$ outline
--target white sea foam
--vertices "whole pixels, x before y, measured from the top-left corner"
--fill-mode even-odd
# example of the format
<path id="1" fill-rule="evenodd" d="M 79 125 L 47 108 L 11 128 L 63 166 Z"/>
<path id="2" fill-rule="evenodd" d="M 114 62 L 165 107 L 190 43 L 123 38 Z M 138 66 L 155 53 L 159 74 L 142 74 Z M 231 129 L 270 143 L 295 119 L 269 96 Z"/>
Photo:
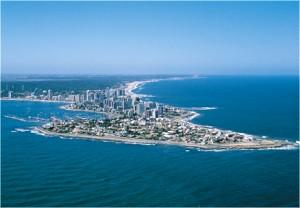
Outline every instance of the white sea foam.
<path id="1" fill-rule="evenodd" d="M 288 145 L 280 147 L 269 148 L 261 149 L 262 150 L 294 150 L 299 149 L 299 144 L 298 146 L 295 142 L 295 144 Z"/>
<path id="2" fill-rule="evenodd" d="M 26 119 L 15 116 L 4 115 L 6 116 L 3 117 L 7 118 L 20 121 L 24 122 L 28 122 L 27 121 Z"/>
<path id="3" fill-rule="evenodd" d="M 140 143 L 140 145 L 151 146 L 157 145 L 153 143 Z"/>
<path id="4" fill-rule="evenodd" d="M 237 150 L 246 151 L 244 150 L 249 151 L 268 151 L 272 150 L 270 151 L 283 150 L 294 150 L 299 149 L 299 146 L 296 144 L 289 144 L 291 145 L 287 145 L 280 147 L 276 147 L 264 148 L 254 149 L 256 148 L 252 149 L 239 149 Z"/>
<path id="5" fill-rule="evenodd" d="M 29 130 L 28 129 L 16 128 L 15 127 L 15 131 L 18 132 L 28 132 Z"/>
<path id="6" fill-rule="evenodd" d="M 44 136 L 48 136 L 46 134 L 39 132 L 41 131 L 34 130 L 29 131 L 34 134 Z"/>
<path id="7" fill-rule="evenodd" d="M 218 108 L 216 107 L 188 107 L 184 109 L 191 110 L 196 110 L 201 111 L 214 110 Z"/>
<path id="8" fill-rule="evenodd" d="M 38 117 L 34 117 L 30 116 L 27 118 L 30 119 L 26 121 L 31 122 L 45 122 L 49 120 L 47 119 Z"/>
<path id="9" fill-rule="evenodd" d="M 152 98 L 156 96 L 153 95 L 148 94 L 150 95 L 147 94 L 134 94 L 137 96 L 141 98 Z"/>
<path id="10" fill-rule="evenodd" d="M 197 148 L 197 152 L 198 151 L 202 152 L 200 151 L 205 152 L 219 152 L 230 151 L 233 149 L 203 149 Z"/>
<path id="11" fill-rule="evenodd" d="M 66 140 L 72 140 L 77 138 L 69 137 L 57 136 L 61 139 Z M 84 139 L 83 137 L 82 139 Z"/>
<path id="12" fill-rule="evenodd" d="M 189 117 L 188 117 L 187 121 L 190 121 L 199 116 L 201 115 L 195 112 L 195 114 Z"/>
<path id="13" fill-rule="evenodd" d="M 28 116 L 28 118 L 24 118 L 16 116 L 5 115 L 4 117 L 15 120 L 23 122 L 43 122 L 47 121 L 47 119 L 36 117 Z"/>
<path id="14" fill-rule="evenodd" d="M 233 149 L 234 148 L 220 149 L 208 149 L 196 148 L 197 151 L 208 152 L 217 152 L 234 151 L 259 151 L 268 151 L 273 150 L 271 151 L 282 150 L 294 150 L 299 149 L 299 145 L 298 142 L 296 142 L 293 144 L 287 145 L 280 147 L 261 148 L 252 148 L 254 149 L 249 148 Z"/>

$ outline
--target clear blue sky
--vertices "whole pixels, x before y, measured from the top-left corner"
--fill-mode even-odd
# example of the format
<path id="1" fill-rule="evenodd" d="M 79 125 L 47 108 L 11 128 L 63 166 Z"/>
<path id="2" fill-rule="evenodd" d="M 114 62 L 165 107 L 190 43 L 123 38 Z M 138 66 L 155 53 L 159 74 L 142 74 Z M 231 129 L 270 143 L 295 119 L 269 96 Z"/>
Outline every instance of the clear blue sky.
<path id="1" fill-rule="evenodd" d="M 151 74 L 155 73 L 166 74 L 298 74 L 299 25 L 298 18 L 299 13 L 298 2 L 151 2 L 15 2 L 2 2 L 2 73 L 58 73 L 127 74 Z"/>

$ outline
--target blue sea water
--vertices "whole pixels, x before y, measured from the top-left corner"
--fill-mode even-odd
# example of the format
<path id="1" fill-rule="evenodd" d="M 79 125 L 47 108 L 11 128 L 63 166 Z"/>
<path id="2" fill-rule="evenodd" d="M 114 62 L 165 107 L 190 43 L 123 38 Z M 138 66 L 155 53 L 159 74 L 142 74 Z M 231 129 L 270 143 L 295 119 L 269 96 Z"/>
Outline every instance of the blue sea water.
<path id="1" fill-rule="evenodd" d="M 155 96 L 148 99 L 181 107 L 214 107 L 215 109 L 204 111 L 196 111 L 202 115 L 193 120 L 194 123 L 206 125 L 216 126 L 220 128 L 258 135 L 284 139 L 295 140 L 299 139 L 299 80 L 298 76 L 211 76 L 196 79 L 176 80 L 169 80 L 161 81 L 157 83 L 153 82 L 147 84 L 135 91 L 138 93 Z"/>
<path id="2" fill-rule="evenodd" d="M 19 121 L 4 117 L 8 115 L 26 118 L 31 115 L 46 118 L 50 116 L 63 117 L 71 117 L 75 116 L 88 117 L 92 116 L 101 118 L 100 114 L 72 112 L 59 109 L 60 103 L 51 103 L 1 101 L 2 108 L 1 123 L 1 206 L 8 206 L 299 206 L 299 149 L 286 150 L 210 151 L 187 150 L 181 147 L 161 145 L 150 146 L 54 137 L 47 137 L 27 132 L 16 131 L 16 128 L 28 129 L 41 123 Z M 165 81 L 147 84 L 138 92 L 154 95 L 151 99 L 183 107 L 192 107 L 215 106 L 217 110 L 201 111 L 201 116 L 193 121 L 195 122 L 248 133 L 292 140 L 298 139 L 298 78 L 282 77 L 209 77 L 204 79 Z"/>

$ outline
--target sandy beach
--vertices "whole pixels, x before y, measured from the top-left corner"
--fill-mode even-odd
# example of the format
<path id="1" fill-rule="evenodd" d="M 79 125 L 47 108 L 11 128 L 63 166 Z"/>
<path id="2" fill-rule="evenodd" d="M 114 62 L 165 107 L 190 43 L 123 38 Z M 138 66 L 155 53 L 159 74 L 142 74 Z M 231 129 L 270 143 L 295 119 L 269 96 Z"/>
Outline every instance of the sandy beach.
<path id="1" fill-rule="evenodd" d="M 126 94 L 133 96 L 137 96 L 142 97 L 146 95 L 137 94 L 132 91 L 136 89 L 147 83 L 157 82 L 165 80 L 177 80 L 190 79 L 194 79 L 205 78 L 203 77 L 172 77 L 170 78 L 159 79 L 155 79 L 140 81 L 135 81 L 127 83 L 125 89 Z"/>
<path id="2" fill-rule="evenodd" d="M 141 86 L 147 83 L 156 82 L 158 82 L 162 80 L 181 80 L 185 78 L 179 78 L 173 77 L 175 78 L 163 79 L 156 79 L 141 81 L 134 81 L 126 84 L 125 91 L 126 94 L 135 97 L 143 97 L 144 95 L 137 94 L 132 91 L 136 89 Z M 199 113 L 193 110 L 187 110 L 190 111 L 193 115 L 186 119 L 183 120 L 187 122 L 193 121 L 192 120 L 200 115 Z"/>
<path id="3" fill-rule="evenodd" d="M 147 83 L 156 82 L 160 81 L 161 80 L 163 79 L 150 79 L 152 80 L 139 81 L 135 81 L 127 83 L 125 88 L 125 92 L 126 94 L 134 97 L 138 97 L 140 95 L 135 93 L 132 91 L 136 89 L 141 86 Z"/>

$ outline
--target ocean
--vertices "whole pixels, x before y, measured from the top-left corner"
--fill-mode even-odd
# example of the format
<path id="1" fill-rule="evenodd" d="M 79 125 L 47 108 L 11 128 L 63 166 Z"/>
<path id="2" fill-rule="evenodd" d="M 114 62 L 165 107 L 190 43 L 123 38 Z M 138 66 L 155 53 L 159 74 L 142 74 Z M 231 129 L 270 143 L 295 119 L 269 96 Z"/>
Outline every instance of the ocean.
<path id="1" fill-rule="evenodd" d="M 47 118 L 53 116 L 66 118 L 75 116 L 101 118 L 101 114 L 65 111 L 59 108 L 60 103 L 1 101 L 1 169 L 1 206 L 8 206 L 299 206 L 299 149 L 219 151 L 206 151 L 166 145 L 138 145 L 87 140 L 72 138 L 48 137 L 31 132 L 33 127 L 42 124 L 43 120 L 37 120 L 32 117 Z M 268 77 L 210 76 L 205 78 L 182 80 L 170 80 L 148 83 L 135 91 L 150 96 L 143 98 L 187 108 L 195 107 L 206 110 L 197 110 L 201 115 L 192 121 L 198 124 L 215 126 L 220 128 L 273 138 L 295 141 L 299 139 L 299 104 L 298 77 Z M 6 116 L 12 116 L 17 119 L 12 119 Z"/>

